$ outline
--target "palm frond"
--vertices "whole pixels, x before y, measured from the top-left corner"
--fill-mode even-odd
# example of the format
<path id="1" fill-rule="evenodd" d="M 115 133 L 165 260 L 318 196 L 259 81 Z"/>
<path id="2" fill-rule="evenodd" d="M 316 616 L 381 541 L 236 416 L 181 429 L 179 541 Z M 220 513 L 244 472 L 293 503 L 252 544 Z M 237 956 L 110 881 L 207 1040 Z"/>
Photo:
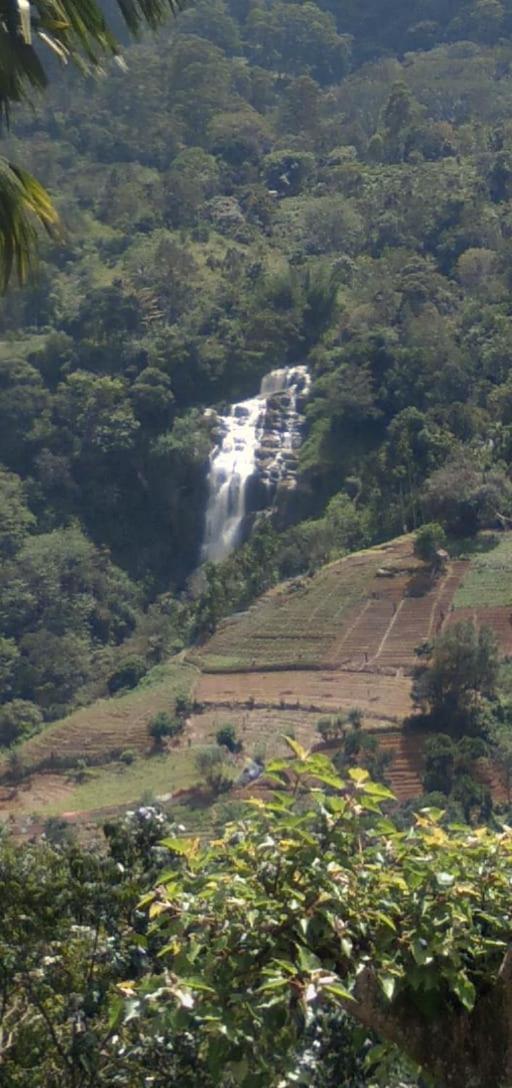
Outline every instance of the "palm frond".
<path id="1" fill-rule="evenodd" d="M 71 61 L 86 70 L 97 67 L 104 56 L 116 56 L 120 47 L 105 17 L 100 0 L 12 0 L 0 0 L 0 120 L 9 123 L 11 105 L 20 102 L 45 88 L 47 80 L 39 49 L 36 53 L 35 43 L 45 45 L 63 62 Z M 0 158 L 0 291 L 5 289 L 14 271 L 21 282 L 25 280 L 35 255 L 38 220 L 48 231 L 57 225 L 57 214 L 46 191 L 33 177 L 5 159 Z M 137 34 L 145 24 L 154 29 L 168 16 L 184 8 L 189 0 L 116 0 L 121 16 L 132 34 Z"/>
<path id="2" fill-rule="evenodd" d="M 71 61 L 84 68 L 97 66 L 104 55 L 115 55 L 119 49 L 118 43 L 105 17 L 101 3 L 96 0 L 34 0 L 28 14 L 22 0 L 0 0 L 0 111 L 8 122 L 9 116 L 9 104 L 19 102 L 35 89 L 40 90 L 46 85 L 46 77 L 40 57 L 35 48 L 36 41 L 49 48 L 63 62 Z M 130 32 L 135 35 L 146 25 L 154 29 L 169 15 L 175 15 L 186 6 L 188 0 L 116 0 L 119 11 Z"/>
<path id="3" fill-rule="evenodd" d="M 58 216 L 47 192 L 33 176 L 0 156 L 0 289 L 4 292 L 13 273 L 17 276 L 20 283 L 25 282 L 36 257 L 38 221 L 49 233 L 57 228 Z"/>

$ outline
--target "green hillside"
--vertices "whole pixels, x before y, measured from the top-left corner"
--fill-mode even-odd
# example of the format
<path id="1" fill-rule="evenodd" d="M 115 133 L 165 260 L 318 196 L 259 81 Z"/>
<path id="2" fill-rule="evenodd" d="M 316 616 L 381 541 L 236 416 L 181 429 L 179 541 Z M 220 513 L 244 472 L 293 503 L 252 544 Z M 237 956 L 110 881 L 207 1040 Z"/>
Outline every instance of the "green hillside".
<path id="1" fill-rule="evenodd" d="M 106 62 L 105 78 L 85 82 L 74 72 L 52 68 L 48 93 L 33 112 L 26 104 L 15 108 L 4 151 L 46 182 L 62 214 L 60 238 L 42 241 L 39 274 L 25 290 L 12 289 L 0 306 L 0 651 L 3 705 L 22 699 L 30 722 L 48 723 L 111 691 L 124 660 L 136 652 L 139 673 L 213 630 L 220 618 L 245 609 L 266 589 L 434 519 L 458 537 L 504 524 L 512 512 L 510 383 L 509 226 L 512 170 L 510 32 L 508 5 L 451 0 L 449 6 L 387 3 L 385 17 L 373 0 L 361 4 L 198 1 L 156 34 L 126 46 L 126 65 Z M 203 412 L 255 394 L 268 370 L 294 364 L 307 364 L 312 380 L 295 490 L 270 519 L 256 518 L 248 543 L 215 571 L 196 576 L 204 527 L 207 464 L 213 441 L 212 418 Z M 250 631 L 242 655 L 228 651 L 229 637 L 219 633 L 215 655 L 239 663 L 320 662 L 325 651 L 299 615 L 296 652 Z M 353 605 L 363 590 L 355 579 Z"/>
<path id="2" fill-rule="evenodd" d="M 306 747 L 318 742 L 317 724 L 321 717 L 344 714 L 357 707 L 364 730 L 377 736 L 392 757 L 387 773 L 400 799 L 421 793 L 419 746 L 401 741 L 403 721 L 413 712 L 412 685 L 419 659 L 417 651 L 462 619 L 494 630 L 503 662 L 499 684 L 505 698 L 509 698 L 512 633 L 508 561 L 511 533 L 483 536 L 472 557 L 448 559 L 446 568 L 434 575 L 414 554 L 412 534 L 330 563 L 313 575 L 281 583 L 258 599 L 247 612 L 228 617 L 211 638 L 152 670 L 133 691 L 95 702 L 46 727 L 12 749 L 1 762 L 0 815 L 76 812 L 86 819 L 88 811 L 134 803 L 145 795 L 170 797 L 202 782 L 195 757 L 206 746 L 215 744 L 218 730 L 230 724 L 242 742 L 242 752 L 232 761 L 235 777 L 247 760 L 258 753 L 266 759 L 284 754 L 283 735 L 291 731 Z M 147 727 L 160 711 L 174 713 L 177 698 L 188 699 L 184 732 L 159 752 L 154 749 Z M 19 787 L 11 785 L 12 757 L 19 763 Z M 84 782 L 76 773 L 86 763 Z"/>

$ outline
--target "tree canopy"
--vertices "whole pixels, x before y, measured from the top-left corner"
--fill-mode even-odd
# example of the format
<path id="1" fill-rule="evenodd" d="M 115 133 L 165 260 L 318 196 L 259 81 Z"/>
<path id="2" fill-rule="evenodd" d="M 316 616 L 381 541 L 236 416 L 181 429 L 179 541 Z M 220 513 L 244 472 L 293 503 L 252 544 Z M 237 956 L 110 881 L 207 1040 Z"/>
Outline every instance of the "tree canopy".
<path id="1" fill-rule="evenodd" d="M 157 889 L 144 900 L 162 941 L 163 974 L 155 980 L 156 992 L 127 987 L 140 1015 L 155 1002 L 168 1030 L 190 1030 L 195 1035 L 201 1060 L 216 1083 L 250 1087 L 293 1084 L 297 1047 L 311 1018 L 325 1005 L 339 1006 L 381 1041 L 370 1060 L 381 1060 L 387 1044 L 396 1045 L 440 1085 L 487 1087 L 512 1084 L 512 951 L 510 945 L 510 882 L 512 878 L 512 834 L 508 826 L 501 831 L 444 826 L 441 810 L 423 810 L 409 829 L 400 829 L 386 810 L 393 796 L 363 770 L 353 769 L 341 780 L 326 757 L 308 754 L 291 739 L 292 761 L 276 761 L 266 768 L 278 789 L 268 800 L 253 800 L 253 814 L 226 829 L 224 838 L 201 850 L 197 840 L 163 840 L 183 857 L 183 867 L 159 879 Z"/>

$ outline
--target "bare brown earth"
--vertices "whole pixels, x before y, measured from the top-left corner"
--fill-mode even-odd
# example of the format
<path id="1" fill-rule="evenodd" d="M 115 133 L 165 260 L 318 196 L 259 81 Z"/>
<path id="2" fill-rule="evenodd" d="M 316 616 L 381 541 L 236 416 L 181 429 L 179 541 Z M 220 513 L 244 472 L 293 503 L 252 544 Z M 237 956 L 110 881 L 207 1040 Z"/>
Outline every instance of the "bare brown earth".
<path id="1" fill-rule="evenodd" d="M 362 710 L 366 722 L 383 721 L 398 723 L 413 710 L 410 698 L 410 679 L 403 675 L 394 676 L 376 673 L 369 670 L 359 672 L 339 669 L 331 670 L 257 672 L 219 675 L 205 674 L 201 676 L 196 689 L 196 699 L 207 706 L 232 708 L 253 702 L 264 707 L 305 709 L 316 717 L 357 706 Z"/>
<path id="2" fill-rule="evenodd" d="M 464 620 L 468 620 L 480 626 L 490 626 L 495 632 L 501 651 L 505 657 L 512 655 L 512 610 L 509 604 L 505 606 L 469 608 L 459 608 L 450 614 L 447 621 L 448 625 Z"/>

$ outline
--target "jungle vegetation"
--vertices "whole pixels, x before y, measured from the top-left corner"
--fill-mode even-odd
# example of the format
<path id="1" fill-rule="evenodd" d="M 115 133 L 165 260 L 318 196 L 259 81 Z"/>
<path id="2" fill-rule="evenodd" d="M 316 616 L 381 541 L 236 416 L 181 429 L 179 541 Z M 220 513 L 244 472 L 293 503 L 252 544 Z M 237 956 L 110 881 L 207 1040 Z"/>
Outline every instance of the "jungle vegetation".
<path id="1" fill-rule="evenodd" d="M 138 653 L 155 655 L 213 628 L 220 615 L 241 606 L 273 581 L 308 569 L 337 554 L 433 521 L 459 537 L 509 522 L 512 403 L 509 376 L 510 331 L 511 59 L 509 4 L 498 3 L 373 4 L 198 1 L 154 34 L 130 46 L 111 3 L 104 12 L 122 41 L 122 65 L 104 55 L 101 76 L 63 68 L 45 53 L 50 85 L 34 108 L 13 101 L 4 155 L 44 183 L 60 215 L 60 234 L 41 242 L 38 272 L 22 290 L 11 287 L 1 306 L 0 385 L 0 650 L 4 702 L 23 701 L 49 719 L 103 691 L 136 637 Z M 265 521 L 231 560 L 193 580 L 203 530 L 206 466 L 212 438 L 202 410 L 251 394 L 271 367 L 306 361 L 314 376 L 295 502 L 271 524 Z M 137 22 L 166 5 L 121 5 Z"/>
<path id="2" fill-rule="evenodd" d="M 22 291 L 12 286 L 2 304 L 0 358 L 0 742 L 7 746 L 81 701 L 137 683 L 148 664 L 208 631 L 232 608 L 242 607 L 274 581 L 314 567 L 333 556 L 426 524 L 418 547 L 430 562 L 440 545 L 510 523 L 512 431 L 510 252 L 512 180 L 512 8 L 509 0 L 358 0 L 198 0 L 156 35 L 129 46 L 118 12 L 139 23 L 165 8 L 154 2 L 103 5 L 123 52 L 120 65 L 92 0 L 86 0 L 97 45 L 104 44 L 103 75 L 62 69 L 46 55 L 49 89 L 35 111 L 19 100 L 17 67 L 1 101 L 13 105 L 0 179 L 4 271 L 26 272 L 24 218 L 9 246 L 4 226 L 33 199 L 59 233 L 41 241 L 38 273 Z M 386 770 L 361 740 L 357 717 L 321 726 L 345 740 L 335 766 L 289 741 L 293 757 L 266 767 L 273 791 L 204 848 L 153 806 L 142 806 L 106 826 L 101 842 L 80 846 L 68 825 L 51 819 L 40 842 L 0 841 L 0 1082 L 8 1088 L 170 1088 L 275 1088 L 416 1084 L 420 1075 L 445 1088 L 508 1088 L 512 1083 L 510 908 L 511 848 L 508 812 L 496 812 L 470 775 L 474 761 L 494 742 L 511 777 L 510 706 L 496 697 L 497 652 L 489 633 L 466 628 L 426 649 L 428 669 L 418 668 L 416 698 L 432 728 L 423 781 L 429 796 L 400 813 L 385 784 L 354 764 L 363 761 L 382 779 Z M 203 411 L 254 392 L 266 370 L 305 361 L 314 377 L 295 505 L 261 524 L 228 561 L 197 573 L 205 500 L 205 470 L 212 439 Z M 79 10 L 71 0 L 37 0 L 31 10 L 66 49 L 58 16 Z M 203 771 L 224 788 L 226 735 L 203 758 Z M 182 723 L 165 715 L 149 723 L 155 748 Z M 7 17 L 22 5 L 1 3 L 3 47 L 13 45 Z M 27 40 L 17 50 L 25 67 Z M 42 52 L 30 53 L 34 73 Z"/>

